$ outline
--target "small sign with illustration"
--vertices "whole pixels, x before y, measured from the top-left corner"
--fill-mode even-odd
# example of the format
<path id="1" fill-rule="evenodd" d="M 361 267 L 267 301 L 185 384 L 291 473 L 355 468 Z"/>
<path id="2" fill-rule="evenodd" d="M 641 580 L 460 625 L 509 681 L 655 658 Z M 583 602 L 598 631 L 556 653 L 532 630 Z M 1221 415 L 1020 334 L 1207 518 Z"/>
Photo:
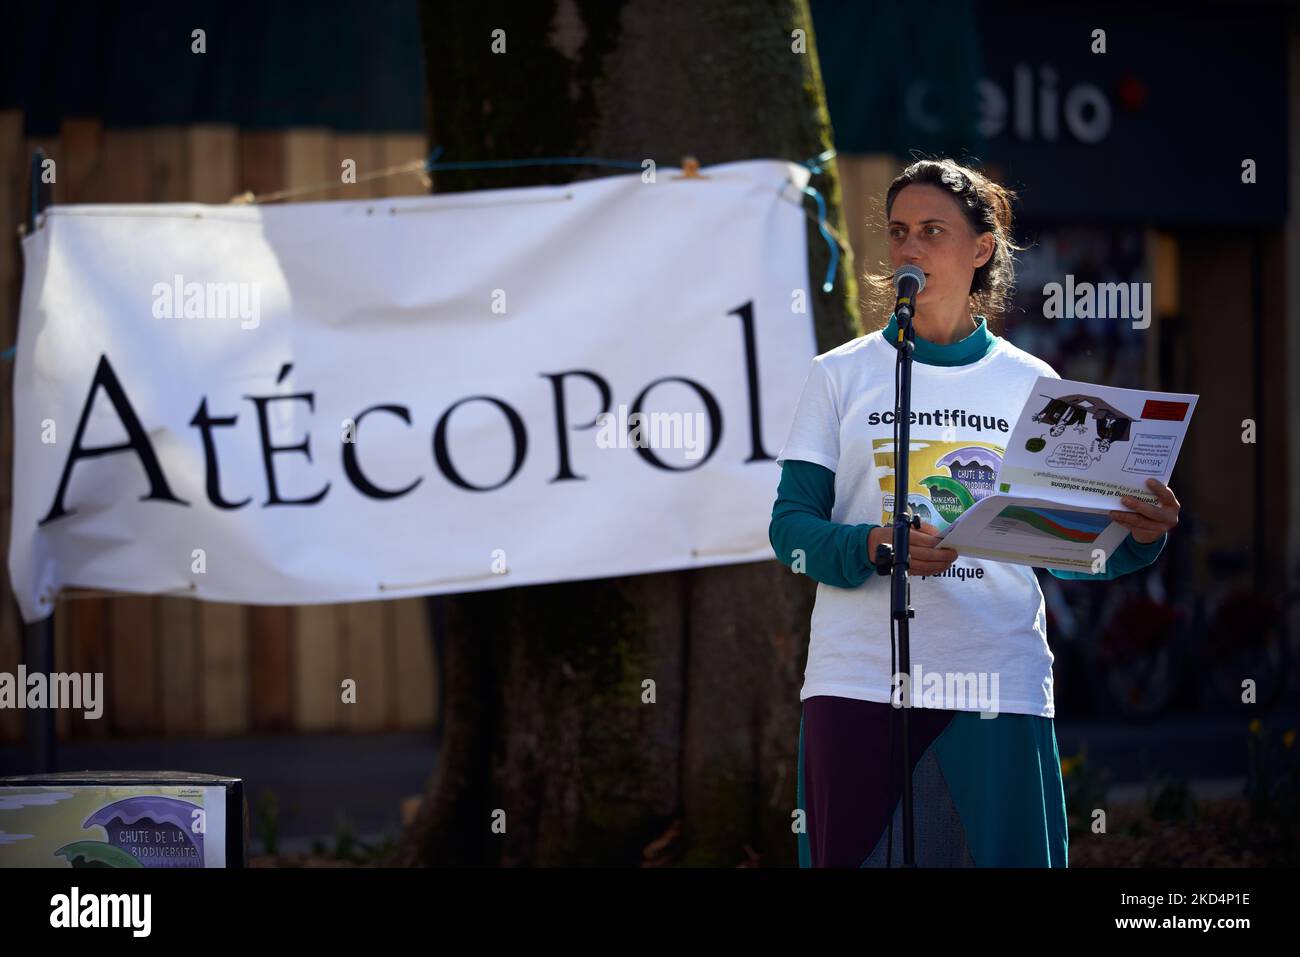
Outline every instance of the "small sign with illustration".
<path id="1" fill-rule="evenodd" d="M 114 779 L 124 772 L 103 772 L 97 782 L 81 780 L 34 783 L 21 779 L 0 779 L 0 867 L 137 868 L 206 868 L 231 866 L 227 859 L 227 815 L 229 782 L 209 784 L 201 779 L 219 780 L 211 776 L 195 775 L 196 783 L 180 784 L 166 781 L 125 783 Z M 174 779 L 186 776 L 177 772 L 155 772 Z M 93 772 L 78 772 L 84 778 Z"/>

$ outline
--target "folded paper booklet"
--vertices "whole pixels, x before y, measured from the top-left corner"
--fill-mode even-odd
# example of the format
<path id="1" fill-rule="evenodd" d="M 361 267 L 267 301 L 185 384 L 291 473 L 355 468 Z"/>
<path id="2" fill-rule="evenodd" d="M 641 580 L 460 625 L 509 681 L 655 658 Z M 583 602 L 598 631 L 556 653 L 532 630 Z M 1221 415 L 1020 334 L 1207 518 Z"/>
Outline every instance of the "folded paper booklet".
<path id="1" fill-rule="evenodd" d="M 1199 396 L 1117 388 L 1040 376 L 1013 430 L 993 485 L 995 491 L 972 504 L 941 534 L 941 547 L 951 547 L 964 556 L 1042 567 L 1085 572 L 1099 571 L 1128 534 L 1128 528 L 1110 519 L 1110 510 L 1128 510 L 1119 499 L 1123 495 L 1154 504 L 1158 499 L 1145 483 L 1152 476 L 1167 485 Z"/>

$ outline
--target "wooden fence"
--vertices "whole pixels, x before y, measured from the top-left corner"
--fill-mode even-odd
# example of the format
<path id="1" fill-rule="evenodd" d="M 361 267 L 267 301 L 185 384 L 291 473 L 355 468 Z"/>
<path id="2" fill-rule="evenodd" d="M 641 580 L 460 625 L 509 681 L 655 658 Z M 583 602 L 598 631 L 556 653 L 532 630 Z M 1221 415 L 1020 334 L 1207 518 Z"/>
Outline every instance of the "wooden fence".
<path id="1" fill-rule="evenodd" d="M 103 672 L 106 703 L 100 720 L 86 720 L 79 711 L 59 710 L 56 721 L 60 737 L 227 735 L 274 731 L 324 732 L 430 728 L 436 715 L 434 662 L 424 599 L 290 607 L 245 606 L 167 597 L 87 597 L 61 600 L 55 613 L 55 671 Z M 67 119 L 56 138 L 25 138 L 21 112 L 0 112 L 0 229 L 5 237 L 0 258 L 0 350 L 15 342 L 22 261 L 16 236 L 28 209 L 28 168 L 33 149 L 40 148 L 55 161 L 54 203 L 224 201 L 247 190 L 258 193 L 339 181 L 342 160 L 354 159 L 358 176 L 423 157 L 426 144 L 421 134 L 344 134 L 322 129 L 255 131 L 213 125 L 140 129 L 106 129 L 99 119 Z M 0 575 L 0 672 L 15 673 L 22 658 L 22 630 L 7 571 L 13 460 L 12 361 L 0 361 L 0 547 L 5 558 Z M 419 177 L 405 175 L 346 185 L 301 198 L 313 201 L 424 194 Z M 21 740 L 24 710 L 0 709 L 0 742 Z M 340 687 L 346 677 L 357 681 L 356 703 L 343 704 Z"/>

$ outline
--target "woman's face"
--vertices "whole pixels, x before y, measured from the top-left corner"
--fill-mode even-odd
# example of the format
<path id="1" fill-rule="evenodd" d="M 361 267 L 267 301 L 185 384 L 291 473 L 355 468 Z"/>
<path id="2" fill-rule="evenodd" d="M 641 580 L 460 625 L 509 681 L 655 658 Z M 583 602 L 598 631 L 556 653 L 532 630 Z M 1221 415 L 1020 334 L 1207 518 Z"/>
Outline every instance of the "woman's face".
<path id="1" fill-rule="evenodd" d="M 993 251 L 993 234 L 986 232 L 977 235 L 950 192 L 930 184 L 915 183 L 905 187 L 896 195 L 887 227 L 891 262 L 894 270 L 909 264 L 917 265 L 926 273 L 926 285 L 917 298 L 917 311 L 936 316 L 966 314 L 972 278 L 976 269 L 987 262 Z"/>

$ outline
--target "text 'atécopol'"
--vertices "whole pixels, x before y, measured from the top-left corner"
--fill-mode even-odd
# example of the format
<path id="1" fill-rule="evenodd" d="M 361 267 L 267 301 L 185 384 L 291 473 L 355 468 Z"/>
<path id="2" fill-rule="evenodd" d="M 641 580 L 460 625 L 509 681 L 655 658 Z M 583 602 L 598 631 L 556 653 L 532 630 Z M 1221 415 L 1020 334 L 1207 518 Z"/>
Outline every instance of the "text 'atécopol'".
<path id="1" fill-rule="evenodd" d="M 313 390 L 259 395 L 244 394 L 221 402 L 220 412 L 210 408 L 210 397 L 202 395 L 188 424 L 205 463 L 205 489 L 208 502 L 217 509 L 240 509 L 254 504 L 246 477 L 223 475 L 219 450 L 229 430 L 249 430 L 248 419 L 254 417 L 263 475 L 260 507 L 309 506 L 321 503 L 332 490 L 329 480 L 308 491 L 284 491 L 276 460 L 294 453 L 312 462 L 312 430 L 303 429 L 292 442 L 276 441 L 271 410 L 282 402 L 295 408 L 294 422 L 303 410 L 314 415 L 317 396 Z M 508 400 L 485 394 L 462 396 L 441 409 L 431 431 L 432 463 L 444 482 L 467 492 L 490 492 L 509 484 L 523 468 L 532 444 L 523 416 Z M 86 396 L 73 442 L 62 466 L 60 481 L 41 525 L 75 514 L 77 505 L 66 501 L 73 471 L 107 455 L 135 455 L 150 486 L 140 500 L 192 505 L 174 492 L 151 436 L 159 432 L 154 424 L 142 421 L 108 355 L 101 354 Z M 537 373 L 550 384 L 550 401 L 546 409 L 555 465 L 547 483 L 584 480 L 573 461 L 574 435 L 590 431 L 593 438 L 610 423 L 614 392 L 609 381 L 595 370 L 579 368 Z M 663 375 L 640 387 L 622 421 L 644 422 L 655 393 L 674 383 L 707 416 L 709 443 L 704 455 L 691 455 L 689 464 L 673 464 L 648 442 L 634 441 L 629 446 L 648 466 L 671 473 L 689 472 L 706 464 L 718 449 L 724 430 L 724 405 L 704 383 L 684 376 Z M 471 481 L 454 462 L 450 426 L 459 411 L 476 404 L 493 412 L 503 440 L 510 444 L 512 463 L 496 481 Z M 363 421 L 388 417 L 408 429 L 414 424 L 411 407 L 398 401 L 367 405 L 339 424 L 343 475 L 357 493 L 374 500 L 394 500 L 415 492 L 428 475 L 405 475 L 405 485 L 379 484 L 363 467 L 366 445 L 358 440 Z M 747 463 L 773 460 L 762 444 L 760 394 L 752 301 L 728 313 L 741 319 L 748 443 Z M 125 442 L 90 446 L 85 442 L 87 425 L 101 391 L 126 434 Z M 242 499 L 227 498 L 227 486 L 239 487 Z M 239 403 L 251 403 L 253 416 L 240 415 Z M 293 366 L 284 364 L 276 380 L 282 382 Z M 590 402 L 593 386 L 600 401 Z M 574 398 L 581 381 L 583 398 Z"/>

